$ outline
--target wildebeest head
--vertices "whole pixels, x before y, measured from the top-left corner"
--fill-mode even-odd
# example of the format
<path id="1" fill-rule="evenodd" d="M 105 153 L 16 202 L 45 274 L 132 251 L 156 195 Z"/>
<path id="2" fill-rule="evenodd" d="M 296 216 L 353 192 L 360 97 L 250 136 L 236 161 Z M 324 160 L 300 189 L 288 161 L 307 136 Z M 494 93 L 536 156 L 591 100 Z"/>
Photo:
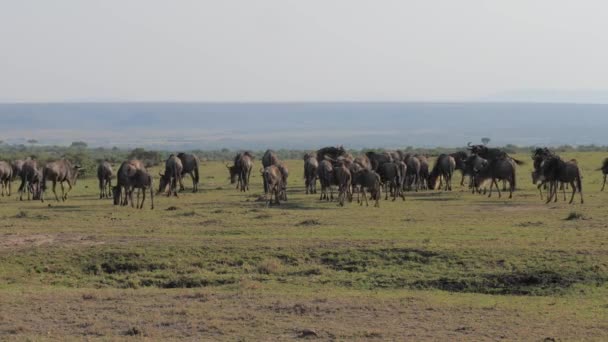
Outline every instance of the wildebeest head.
<path id="1" fill-rule="evenodd" d="M 113 188 L 112 186 L 113 201 L 114 205 L 119 205 L 120 203 L 121 192 L 121 188 L 118 186 L 114 186 Z"/>
<path id="2" fill-rule="evenodd" d="M 160 193 L 169 191 L 168 190 L 168 188 L 170 184 L 170 178 L 171 178 L 165 171 L 165 174 L 163 174 L 159 172 L 159 188 L 158 192 Z"/>
<path id="3" fill-rule="evenodd" d="M 489 164 L 489 162 L 485 159 L 479 156 L 479 155 L 474 154 L 470 156 L 469 157 L 466 162 L 466 167 L 471 173 L 472 174 L 476 174 L 485 169 Z"/>
<path id="4" fill-rule="evenodd" d="M 226 166 L 229 172 L 229 175 L 231 184 L 232 184 L 236 183 L 238 175 L 238 173 L 237 166 L 235 165 L 231 166 L 227 164 L 226 165 Z"/>

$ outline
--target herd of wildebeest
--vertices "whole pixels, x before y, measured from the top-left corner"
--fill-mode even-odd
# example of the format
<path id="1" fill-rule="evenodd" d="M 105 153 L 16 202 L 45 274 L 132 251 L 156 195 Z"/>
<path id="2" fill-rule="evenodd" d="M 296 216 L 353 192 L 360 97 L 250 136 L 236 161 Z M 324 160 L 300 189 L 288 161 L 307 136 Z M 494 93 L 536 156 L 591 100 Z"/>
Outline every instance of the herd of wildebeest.
<path id="1" fill-rule="evenodd" d="M 304 155 L 304 180 L 306 194 L 317 194 L 317 182 L 320 186 L 320 201 L 336 201 L 343 207 L 347 201 L 352 203 L 355 193 L 359 204 L 367 203 L 370 198 L 378 207 L 384 190 L 386 200 L 391 197 L 394 202 L 398 197 L 405 200 L 404 191 L 436 190 L 451 191 L 453 177 L 458 169 L 461 175 L 460 185 L 464 187 L 466 178 L 472 192 L 492 196 L 494 188 L 501 197 L 500 182 L 504 191 L 508 191 L 511 199 L 516 187 L 516 168 L 524 162 L 514 158 L 502 149 L 469 144 L 466 150 L 437 156 L 432 169 L 427 156 L 399 151 L 371 152 L 355 157 L 341 147 L 326 147 Z M 9 161 L 0 161 L 0 179 L 2 196 L 11 194 L 11 182 L 20 179 L 19 199 L 44 201 L 47 182 L 51 182 L 53 195 L 58 202 L 67 200 L 69 192 L 76 183 L 81 168 L 64 159 L 41 165 L 34 159 Z M 151 209 L 154 208 L 154 178 L 141 160 L 129 160 L 122 163 L 115 173 L 110 162 L 104 161 L 98 165 L 99 199 L 112 198 L 115 205 L 130 205 L 142 209 L 146 198 L 146 191 L 150 192 Z M 575 160 L 564 160 L 547 148 L 536 148 L 532 154 L 533 165 L 532 180 L 537 186 L 543 201 L 543 188 L 547 191 L 546 202 L 557 201 L 559 189 L 563 190 L 565 201 L 567 187 L 573 191 L 569 203 L 573 203 L 577 191 L 583 204 L 581 172 Z M 184 191 L 183 177 L 190 174 L 193 184 L 192 192 L 197 192 L 200 178 L 200 160 L 196 155 L 188 153 L 171 154 L 166 161 L 164 173 L 159 173 L 158 193 L 177 196 L 179 191 Z M 282 163 L 274 151 L 269 150 L 263 155 L 261 173 L 267 206 L 287 200 L 287 180 L 289 173 L 287 166 Z M 249 151 L 236 154 L 232 165 L 226 165 L 231 181 L 242 192 L 248 191 L 255 158 Z M 598 170 L 605 175 L 601 191 L 605 188 L 608 172 L 608 157 Z M 56 187 L 59 182 L 62 197 L 57 196 Z M 133 193 L 137 189 L 137 201 L 133 201 Z M 114 177 L 117 183 L 112 186 Z"/>

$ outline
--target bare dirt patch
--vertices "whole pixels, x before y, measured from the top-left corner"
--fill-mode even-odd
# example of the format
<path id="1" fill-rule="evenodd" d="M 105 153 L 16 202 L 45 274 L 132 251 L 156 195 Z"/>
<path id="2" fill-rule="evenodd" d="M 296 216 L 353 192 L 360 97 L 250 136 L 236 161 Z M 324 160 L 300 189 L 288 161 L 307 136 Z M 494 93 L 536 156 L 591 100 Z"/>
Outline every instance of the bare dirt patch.
<path id="1" fill-rule="evenodd" d="M 106 243 L 103 241 L 98 241 L 95 236 L 76 234 L 58 233 L 60 234 L 10 234 L 4 235 L 2 239 L 0 239 L 0 249 L 17 249 L 42 246 L 47 245 L 100 245 Z"/>

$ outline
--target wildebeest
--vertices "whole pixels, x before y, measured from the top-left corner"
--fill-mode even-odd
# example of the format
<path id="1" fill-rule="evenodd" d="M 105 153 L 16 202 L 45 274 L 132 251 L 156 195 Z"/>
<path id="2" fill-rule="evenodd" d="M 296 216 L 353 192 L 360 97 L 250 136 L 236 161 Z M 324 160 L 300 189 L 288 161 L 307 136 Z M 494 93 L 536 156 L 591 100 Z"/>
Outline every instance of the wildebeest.
<path id="1" fill-rule="evenodd" d="M 425 190 L 429 188 L 429 182 L 428 182 L 430 174 L 430 164 L 427 157 L 428 156 L 416 154 L 415 156 L 420 162 L 420 167 L 419 178 L 418 183 L 419 183 L 418 187 L 423 190 Z"/>
<path id="2" fill-rule="evenodd" d="M 404 187 L 410 190 L 414 189 L 418 191 L 420 183 L 421 171 L 421 163 L 419 158 L 410 154 L 406 154 L 403 156 L 403 160 L 406 164 L 407 168 L 407 172 L 406 174 Z"/>
<path id="3" fill-rule="evenodd" d="M 437 181 L 439 181 L 439 187 L 442 188 L 442 182 L 445 181 L 445 185 L 443 190 L 448 191 L 452 191 L 451 181 L 452 183 L 452 177 L 456 167 L 456 163 L 455 159 L 451 156 L 446 154 L 439 155 L 431 172 L 428 179 L 428 184 L 430 189 L 433 190 L 437 188 Z"/>
<path id="4" fill-rule="evenodd" d="M 359 188 L 361 193 L 362 194 L 367 206 L 369 205 L 367 196 L 367 192 L 369 192 L 373 200 L 375 200 L 375 208 L 380 206 L 379 202 L 381 197 L 381 180 L 379 175 L 375 172 L 371 170 L 367 169 L 363 169 L 356 173 L 353 177 L 353 184 Z M 364 202 L 358 199 L 361 206 Z"/>
<path id="5" fill-rule="evenodd" d="M 279 205 L 281 200 L 287 200 L 286 191 L 286 183 L 288 175 L 287 168 L 281 165 L 271 165 L 263 169 L 262 175 L 264 179 L 264 183 L 268 186 L 268 191 L 266 194 L 267 202 L 267 206 L 271 206 L 272 202 L 273 195 L 275 199 L 275 204 Z"/>
<path id="6" fill-rule="evenodd" d="M 146 191 L 149 190 L 151 199 L 151 209 L 154 210 L 154 200 L 153 177 L 144 169 L 140 168 L 136 169 L 134 165 L 125 165 L 129 162 L 124 162 L 118 172 L 118 174 L 126 175 L 126 177 L 121 177 L 117 185 L 113 189 L 113 197 L 115 206 L 119 204 L 122 196 L 122 189 L 126 190 L 125 197 L 128 197 L 127 202 L 130 201 L 132 207 L 136 207 L 142 210 L 146 197 Z M 133 193 L 136 188 L 138 191 L 136 204 L 133 200 Z M 139 202 L 140 192 L 143 192 L 143 197 L 141 203 Z M 120 182 L 125 180 L 126 178 L 128 183 Z M 126 201 L 125 203 L 122 205 L 126 205 Z"/>
<path id="7" fill-rule="evenodd" d="M 472 160 L 472 164 L 477 165 L 482 165 L 482 168 L 473 170 L 475 172 L 473 178 L 473 187 L 478 188 L 485 180 L 490 180 L 490 188 L 488 197 L 491 197 L 493 188 L 495 185 L 500 199 L 501 195 L 497 180 L 506 180 L 509 184 L 509 190 L 510 194 L 508 198 L 512 198 L 512 195 L 516 187 L 516 179 L 515 162 L 509 158 L 502 158 L 491 161 L 489 161 L 477 155 L 472 155 L 468 161 Z M 484 159 L 485 162 L 479 160 Z"/>
<path id="8" fill-rule="evenodd" d="M 603 184 L 601 190 L 602 191 L 604 191 L 608 174 L 608 158 L 605 158 L 603 162 L 602 167 L 597 171 L 602 171 L 603 175 Z"/>
<path id="9" fill-rule="evenodd" d="M 542 189 L 547 183 L 542 171 L 542 166 L 545 159 L 552 157 L 559 157 L 547 148 L 536 148 L 532 156 L 533 164 L 532 181 L 535 186 L 538 182 L 537 190 L 538 188 L 541 199 L 543 201 Z"/>
<path id="10" fill-rule="evenodd" d="M 42 180 L 41 187 L 42 185 L 42 191 L 40 199 L 44 203 L 44 193 L 46 189 L 46 184 L 47 180 L 52 181 L 52 190 L 57 201 L 60 201 L 56 192 L 56 186 L 58 182 L 61 186 L 62 194 L 61 200 L 66 201 L 69 193 L 75 185 L 80 172 L 81 167 L 78 165 L 74 165 L 68 160 L 62 159 L 57 161 L 48 163 L 46 165 L 43 169 Z M 65 190 L 64 183 L 67 183 L 68 187 L 67 191 Z"/>
<path id="11" fill-rule="evenodd" d="M 346 155 L 346 151 L 343 146 L 339 146 L 337 147 L 325 147 L 318 150 L 316 156 L 319 163 L 323 160 L 328 159 L 332 160 L 333 161 L 337 160 L 340 156 Z"/>
<path id="12" fill-rule="evenodd" d="M 318 175 L 319 162 L 312 154 L 306 153 L 304 156 L 304 176 L 305 180 L 306 194 L 316 194 L 316 186 Z"/>
<path id="13" fill-rule="evenodd" d="M 582 179 L 579 167 L 578 166 L 576 160 L 564 161 L 557 156 L 551 156 L 543 161 L 541 165 L 541 171 L 543 176 L 549 183 L 549 194 L 546 202 L 549 203 L 554 197 L 557 202 L 557 191 L 558 183 L 570 184 L 572 188 L 572 195 L 569 203 L 573 203 L 574 198 L 577 191 L 579 192 L 581 204 L 584 203 L 582 189 Z M 566 200 L 565 189 L 564 187 L 564 200 Z"/>
<path id="14" fill-rule="evenodd" d="M 36 200 L 40 198 L 40 193 L 42 189 L 41 184 L 42 180 L 42 176 L 36 160 L 32 159 L 27 159 L 22 165 L 20 174 L 21 182 L 19 189 L 20 196 L 18 200 L 23 200 L 23 196 L 24 192 L 27 192 L 27 199 L 30 200 L 30 194 L 33 195 L 33 199 Z"/>
<path id="15" fill-rule="evenodd" d="M 1 195 L 4 196 L 6 191 L 8 196 L 12 195 L 11 194 L 11 185 L 13 177 L 13 168 L 9 163 L 4 161 L 0 161 L 0 181 Z"/>
<path id="16" fill-rule="evenodd" d="M 333 200 L 333 191 L 332 186 L 336 184 L 333 167 L 332 163 L 328 160 L 322 160 L 319 164 L 318 170 L 318 174 L 319 182 L 321 186 L 321 193 L 320 200 L 324 200 L 324 199 L 328 201 Z M 329 195 L 327 194 L 329 190 Z"/>
<path id="17" fill-rule="evenodd" d="M 116 174 L 117 181 L 117 185 L 113 188 L 114 202 L 115 205 L 128 205 L 129 193 L 132 189 L 132 184 L 135 180 L 133 179 L 135 176 L 138 170 L 147 171 L 143 162 L 139 160 L 135 159 L 123 162 L 119 168 Z"/>
<path id="18" fill-rule="evenodd" d="M 171 196 L 172 193 L 176 197 L 178 197 L 178 184 L 181 178 L 183 170 L 183 166 L 181 160 L 176 155 L 171 154 L 165 162 L 165 170 L 164 174 L 159 173 L 159 188 L 158 193 L 167 192 L 167 196 Z"/>
<path id="19" fill-rule="evenodd" d="M 372 152 L 374 151 L 370 151 L 365 153 L 365 154 L 369 160 L 371 165 L 371 169 L 375 171 L 376 173 L 379 170 L 381 165 L 385 163 L 393 162 L 393 158 L 390 154 L 386 152 L 382 153 Z"/>
<path id="20" fill-rule="evenodd" d="M 111 190 L 112 192 L 112 178 L 114 174 L 112 166 L 109 161 L 102 161 L 98 166 L 97 171 L 97 175 L 99 183 L 99 193 L 100 199 L 106 198 L 110 198 L 112 195 Z"/>
<path id="21" fill-rule="evenodd" d="M 455 170 L 460 170 L 461 174 L 461 180 L 460 185 L 463 186 L 464 182 L 465 176 L 467 176 L 466 171 L 466 161 L 468 157 L 468 153 L 464 151 L 459 151 L 448 155 L 454 158 L 455 164 Z"/>
<path id="22" fill-rule="evenodd" d="M 479 156 L 487 160 L 491 163 L 493 160 L 502 159 L 511 159 L 515 164 L 520 165 L 526 164 L 524 162 L 516 159 L 512 157 L 506 152 L 498 148 L 489 148 L 484 145 L 472 145 L 469 141 L 468 148 L 471 153 Z"/>
<path id="23" fill-rule="evenodd" d="M 402 176 L 403 178 L 402 170 L 404 170 L 402 167 L 402 162 L 389 162 L 381 165 L 378 171 L 379 176 L 380 174 L 381 181 L 385 186 L 385 200 L 387 200 L 389 193 L 392 194 L 393 200 L 394 202 L 398 196 L 405 200 L 403 193 L 402 184 Z"/>
<path id="24" fill-rule="evenodd" d="M 177 156 L 180 160 L 182 164 L 183 168 L 182 173 L 179 180 L 180 184 L 180 192 L 185 190 L 183 183 L 183 176 L 187 174 L 191 176 L 193 184 L 193 193 L 198 192 L 198 187 L 200 179 L 200 162 L 199 158 L 195 155 L 190 153 L 186 153 L 180 152 Z"/>
<path id="25" fill-rule="evenodd" d="M 278 157 L 274 151 L 269 149 L 270 150 L 266 150 L 262 158 L 262 162 L 263 170 L 265 170 L 268 166 L 277 165 L 281 162 L 280 161 Z M 263 177 L 264 192 L 267 193 L 268 189 L 265 178 Z"/>
<path id="26" fill-rule="evenodd" d="M 231 184 L 237 183 L 237 189 L 239 189 L 243 192 L 249 190 L 249 184 L 252 168 L 253 170 L 253 156 L 249 151 L 238 153 L 235 157 L 233 166 L 227 165 L 230 175 Z"/>
<path id="27" fill-rule="evenodd" d="M 16 177 L 20 177 L 23 165 L 26 162 L 23 160 L 15 160 L 11 163 L 12 171 L 12 181 L 14 181 L 18 178 Z"/>
<path id="28" fill-rule="evenodd" d="M 352 198 L 351 188 L 352 184 L 352 176 L 350 170 L 344 162 L 341 162 L 333 168 L 333 171 L 335 180 L 338 185 L 338 192 L 339 190 L 338 201 L 340 206 L 344 206 L 345 200 L 351 200 Z"/>

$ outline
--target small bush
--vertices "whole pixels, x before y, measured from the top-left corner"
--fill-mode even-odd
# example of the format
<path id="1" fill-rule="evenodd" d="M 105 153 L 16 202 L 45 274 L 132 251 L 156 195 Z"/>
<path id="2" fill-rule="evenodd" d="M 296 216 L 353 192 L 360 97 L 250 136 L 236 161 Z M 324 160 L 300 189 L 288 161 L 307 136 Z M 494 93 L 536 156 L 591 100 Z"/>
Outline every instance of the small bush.
<path id="1" fill-rule="evenodd" d="M 267 258 L 269 259 L 265 259 L 258 264 L 257 269 L 258 273 L 262 274 L 266 274 L 269 275 L 281 273 L 283 270 L 283 266 L 280 260 L 279 260 L 275 258 Z"/>

